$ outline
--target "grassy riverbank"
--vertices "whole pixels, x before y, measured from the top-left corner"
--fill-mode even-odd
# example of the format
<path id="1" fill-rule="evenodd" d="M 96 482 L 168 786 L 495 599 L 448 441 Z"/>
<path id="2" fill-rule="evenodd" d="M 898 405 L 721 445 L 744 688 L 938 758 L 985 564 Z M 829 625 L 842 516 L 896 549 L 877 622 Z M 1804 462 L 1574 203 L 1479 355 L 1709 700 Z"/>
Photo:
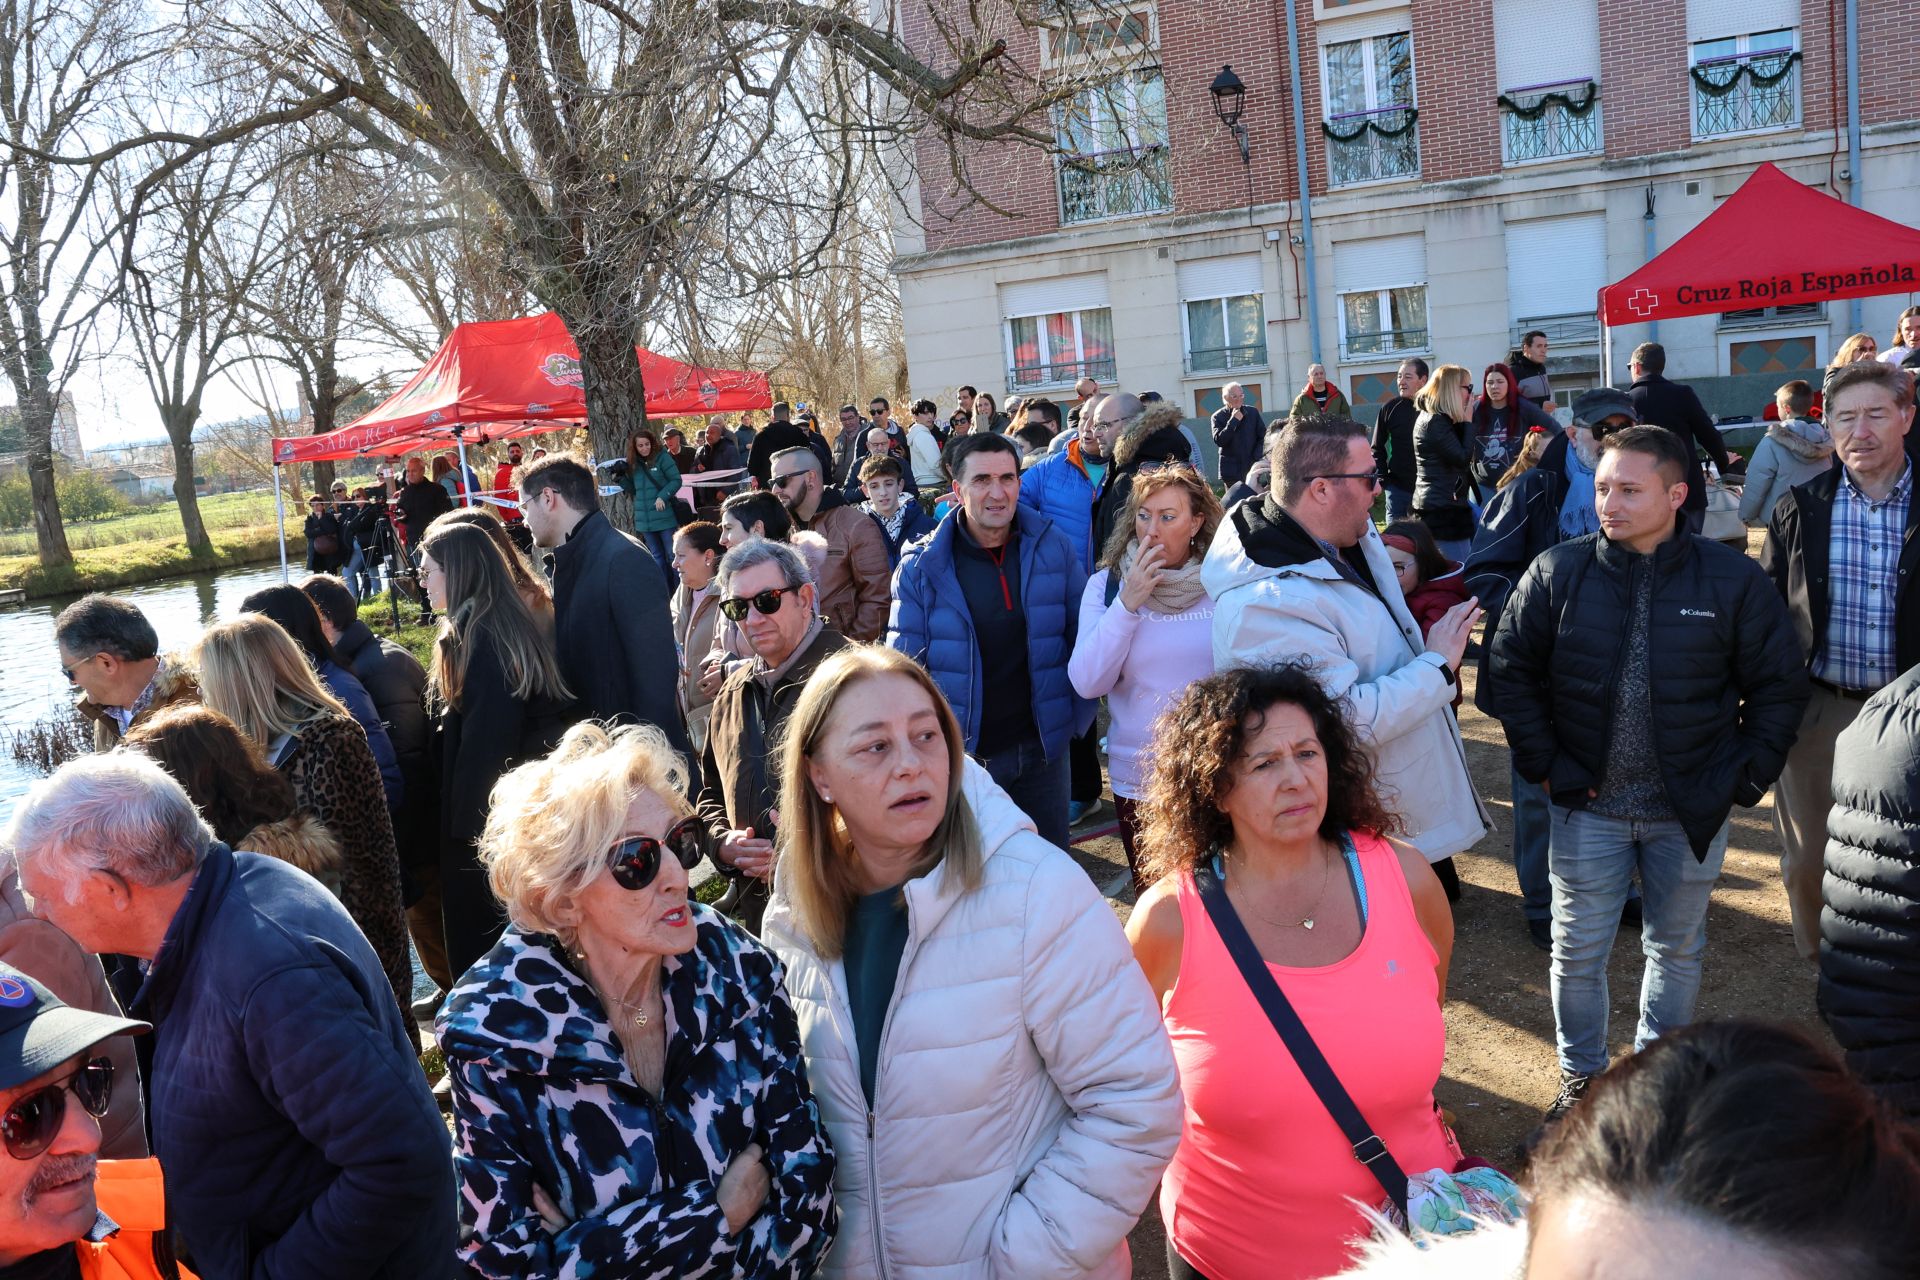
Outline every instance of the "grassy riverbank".
<path id="1" fill-rule="evenodd" d="M 195 557 L 188 552 L 177 506 L 169 504 L 97 521 L 69 523 L 66 534 L 75 559 L 71 565 L 52 570 L 41 566 L 31 529 L 0 532 L 0 589 L 24 589 L 30 598 L 97 590 L 111 590 L 164 578 L 275 560 L 278 554 L 272 493 L 249 492 L 216 495 L 201 500 L 200 509 L 214 548 L 214 555 Z M 286 521 L 289 557 L 304 558 L 302 523 L 296 511 Z"/>

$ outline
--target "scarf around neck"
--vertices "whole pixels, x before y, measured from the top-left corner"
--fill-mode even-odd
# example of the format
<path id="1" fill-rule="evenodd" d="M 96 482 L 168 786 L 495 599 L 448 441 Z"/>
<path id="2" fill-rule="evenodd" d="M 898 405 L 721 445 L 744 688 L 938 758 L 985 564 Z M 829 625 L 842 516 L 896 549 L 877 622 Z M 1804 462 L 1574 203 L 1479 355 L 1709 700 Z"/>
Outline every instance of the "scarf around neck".
<path id="1" fill-rule="evenodd" d="M 1206 596 L 1206 590 L 1200 579 L 1204 558 L 1191 556 L 1183 566 L 1162 569 L 1160 577 L 1147 603 L 1155 613 L 1175 617 L 1190 610 Z M 1135 539 L 1129 543 L 1118 567 L 1108 571 L 1123 579 L 1134 565 L 1140 553 L 1140 543 Z"/>

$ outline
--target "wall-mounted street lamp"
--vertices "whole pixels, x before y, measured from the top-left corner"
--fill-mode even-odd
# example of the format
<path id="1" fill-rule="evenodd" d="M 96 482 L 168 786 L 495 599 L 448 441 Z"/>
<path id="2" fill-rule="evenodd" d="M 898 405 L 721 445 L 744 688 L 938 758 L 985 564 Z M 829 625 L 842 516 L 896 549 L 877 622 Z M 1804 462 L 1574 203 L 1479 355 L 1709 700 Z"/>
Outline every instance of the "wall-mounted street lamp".
<path id="1" fill-rule="evenodd" d="M 1209 89 L 1216 116 L 1231 132 L 1238 146 L 1246 178 L 1247 194 L 1247 208 L 1250 226 L 1253 220 L 1253 191 L 1251 179 L 1249 131 L 1242 120 L 1246 87 L 1229 65 L 1225 65 L 1212 82 Z"/>

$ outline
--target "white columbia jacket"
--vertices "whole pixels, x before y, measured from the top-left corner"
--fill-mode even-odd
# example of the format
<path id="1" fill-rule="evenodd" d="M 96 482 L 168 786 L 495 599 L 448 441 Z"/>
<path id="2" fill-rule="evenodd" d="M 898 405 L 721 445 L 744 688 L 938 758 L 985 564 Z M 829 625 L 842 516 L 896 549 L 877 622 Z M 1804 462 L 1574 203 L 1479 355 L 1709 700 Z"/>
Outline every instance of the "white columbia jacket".
<path id="1" fill-rule="evenodd" d="M 1373 750 L 1382 798 L 1406 823 L 1406 838 L 1434 862 L 1470 848 L 1489 831 L 1488 816 L 1473 788 L 1458 727 L 1449 708 L 1456 691 L 1443 674 L 1441 658 L 1425 653 L 1425 642 L 1401 595 L 1394 568 L 1376 531 L 1370 528 L 1360 544 L 1381 595 L 1342 575 L 1317 549 L 1305 555 L 1298 543 L 1308 535 L 1292 522 L 1275 523 L 1270 500 L 1239 503 L 1220 528 L 1204 562 L 1201 579 L 1216 604 L 1212 631 L 1215 667 L 1307 661 L 1330 694 L 1347 701 L 1349 716 Z"/>
<path id="2" fill-rule="evenodd" d="M 863 1094 L 843 963 L 823 960 L 799 928 L 777 877 L 762 936 L 787 967 L 786 988 L 800 1025 L 809 1081 L 833 1142 L 839 1230 L 820 1274 L 864 1280 L 1071 1280 L 1130 1276 L 1126 1236 L 1145 1207 L 1179 1140 L 1183 1107 L 1172 1053 L 1151 993 L 1109 905 L 1070 856 L 1039 838 L 1032 823 L 978 765 L 969 760 L 964 786 L 982 835 L 984 874 L 980 888 L 965 894 L 941 867 L 905 886 L 910 931 L 885 1021 L 872 1113 Z"/>

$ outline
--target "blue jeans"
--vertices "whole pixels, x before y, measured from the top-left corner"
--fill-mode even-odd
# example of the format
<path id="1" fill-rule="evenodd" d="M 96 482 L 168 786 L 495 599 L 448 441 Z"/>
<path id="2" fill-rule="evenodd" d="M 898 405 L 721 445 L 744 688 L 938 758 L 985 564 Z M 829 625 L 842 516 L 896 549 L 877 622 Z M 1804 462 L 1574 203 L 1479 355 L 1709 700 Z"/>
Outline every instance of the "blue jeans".
<path id="1" fill-rule="evenodd" d="M 1014 803 L 1033 820 L 1041 837 L 1059 848 L 1067 849 L 1069 838 L 1068 808 L 1070 779 L 1068 754 L 1064 751 L 1048 760 L 1040 743 L 1029 741 L 977 759 Z"/>
<path id="2" fill-rule="evenodd" d="M 677 586 L 678 580 L 673 564 L 672 543 L 676 530 L 642 530 L 639 535 L 661 569 L 670 593 Z"/>
<path id="3" fill-rule="evenodd" d="M 1526 920 L 1548 920 L 1551 916 L 1551 890 L 1548 865 L 1552 818 L 1549 801 L 1542 786 L 1524 780 L 1516 770 L 1510 770 L 1513 827 L 1512 856 L 1523 901 L 1523 909 Z"/>
<path id="4" fill-rule="evenodd" d="M 1582 1074 L 1598 1073 L 1608 1067 L 1608 960 L 1635 868 L 1639 871 L 1643 895 L 1642 947 L 1645 958 L 1635 1051 L 1691 1020 L 1700 984 L 1709 899 L 1724 859 L 1729 827 L 1722 824 L 1704 861 L 1696 858 L 1678 821 L 1626 820 L 1553 805 L 1549 860 L 1552 891 L 1552 934 L 1551 989 L 1559 1060 L 1563 1071 Z"/>
<path id="5" fill-rule="evenodd" d="M 349 591 L 359 600 L 369 599 L 377 590 L 378 585 L 373 562 L 367 558 L 364 548 L 355 542 L 350 558 L 340 572 L 342 578 Z"/>
<path id="6" fill-rule="evenodd" d="M 1386 514 L 1388 522 L 1410 518 L 1412 513 L 1412 490 L 1388 484 L 1384 486 L 1386 497 Z"/>

